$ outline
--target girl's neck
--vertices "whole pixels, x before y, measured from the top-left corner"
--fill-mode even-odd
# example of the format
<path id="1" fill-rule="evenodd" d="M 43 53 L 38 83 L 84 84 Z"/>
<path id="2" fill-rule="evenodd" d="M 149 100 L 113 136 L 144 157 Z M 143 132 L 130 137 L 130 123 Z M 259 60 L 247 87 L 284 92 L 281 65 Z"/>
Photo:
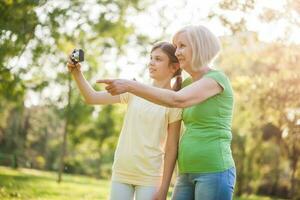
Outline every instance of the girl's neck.
<path id="1" fill-rule="evenodd" d="M 212 70 L 213 69 L 207 66 L 203 67 L 202 67 L 197 71 L 193 71 L 189 73 L 191 76 L 193 82 L 198 80 L 202 78 L 203 76 L 204 75 L 208 72 Z"/>
<path id="2" fill-rule="evenodd" d="M 154 80 L 152 81 L 152 85 L 159 88 L 169 89 L 173 88 L 171 86 L 171 81 L 170 79 L 167 79 L 163 80 Z"/>

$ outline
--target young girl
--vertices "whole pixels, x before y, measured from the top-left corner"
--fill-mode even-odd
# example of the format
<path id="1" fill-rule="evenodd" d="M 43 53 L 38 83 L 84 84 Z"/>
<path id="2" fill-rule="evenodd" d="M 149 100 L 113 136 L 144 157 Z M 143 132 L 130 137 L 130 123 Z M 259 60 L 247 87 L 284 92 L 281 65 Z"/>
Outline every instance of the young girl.
<path id="1" fill-rule="evenodd" d="M 75 65 L 69 59 L 68 67 L 74 78 L 81 93 L 88 104 L 103 104 L 122 103 L 127 104 L 127 110 L 115 154 L 112 172 L 112 180 L 110 196 L 110 200 L 141 200 L 166 199 L 170 182 L 176 161 L 182 110 L 177 108 L 169 108 L 155 104 L 129 93 L 113 96 L 105 91 L 95 91 L 86 80 L 80 70 L 80 64 Z M 176 76 L 180 75 L 180 70 L 178 61 L 175 55 L 175 49 L 172 44 L 166 42 L 162 42 L 157 44 L 152 48 L 151 53 L 149 67 L 149 72 L 150 76 L 153 80 L 153 86 L 166 89 L 171 90 L 171 79 Z M 178 88 L 179 82 L 179 78 L 175 84 L 175 88 Z"/>

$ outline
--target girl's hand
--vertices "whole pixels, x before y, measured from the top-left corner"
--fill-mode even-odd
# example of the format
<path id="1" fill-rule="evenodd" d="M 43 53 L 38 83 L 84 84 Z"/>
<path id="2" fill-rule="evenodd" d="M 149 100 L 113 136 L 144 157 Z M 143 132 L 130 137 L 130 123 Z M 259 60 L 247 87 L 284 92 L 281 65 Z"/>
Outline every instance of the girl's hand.
<path id="1" fill-rule="evenodd" d="M 160 190 L 158 190 L 154 196 L 152 200 L 166 200 L 167 196 L 167 194 L 166 194 Z"/>
<path id="2" fill-rule="evenodd" d="M 95 81 L 98 83 L 103 83 L 108 85 L 104 88 L 112 95 L 118 95 L 127 92 L 129 92 L 129 88 L 130 80 L 120 79 L 102 79 Z"/>
<path id="3" fill-rule="evenodd" d="M 69 72 L 73 72 L 75 70 L 80 71 L 81 66 L 80 63 L 78 63 L 74 64 L 70 57 L 69 55 L 67 65 Z"/>

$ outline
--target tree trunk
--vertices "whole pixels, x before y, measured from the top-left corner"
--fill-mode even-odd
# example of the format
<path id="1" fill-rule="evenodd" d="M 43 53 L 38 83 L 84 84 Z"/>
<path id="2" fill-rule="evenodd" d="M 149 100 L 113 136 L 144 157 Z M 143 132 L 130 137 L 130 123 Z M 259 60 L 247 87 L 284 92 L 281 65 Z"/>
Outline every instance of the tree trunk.
<path id="1" fill-rule="evenodd" d="M 61 147 L 60 164 L 59 162 L 58 177 L 57 181 L 59 184 L 62 180 L 62 176 L 64 168 L 64 160 L 66 152 L 67 146 L 67 139 L 68 127 L 70 115 L 70 111 L 71 97 L 71 78 L 69 75 L 68 82 L 68 102 L 66 110 L 66 118 L 63 137 L 63 142 Z"/>
<path id="2" fill-rule="evenodd" d="M 278 192 L 278 187 L 280 180 L 280 159 L 281 155 L 280 146 L 280 141 L 278 138 L 277 142 L 277 146 L 278 145 L 276 149 L 277 155 L 275 159 L 275 164 L 274 168 L 275 172 L 274 179 L 275 179 L 273 183 L 271 191 L 271 195 L 275 196 L 279 195 L 277 194 Z"/>
<path id="3" fill-rule="evenodd" d="M 237 168 L 237 173 L 238 175 L 236 179 L 237 180 L 236 185 L 237 183 L 237 189 L 236 194 L 237 196 L 241 196 L 244 192 L 245 178 L 246 180 L 245 171 L 246 171 L 245 168 L 245 163 L 246 155 L 245 148 L 242 148 L 242 156 L 241 163 L 238 165 L 240 165 L 238 169 Z"/>
<path id="4" fill-rule="evenodd" d="M 290 179 L 291 184 L 291 188 L 290 195 L 291 199 L 294 199 L 295 192 L 296 190 L 295 191 L 296 187 L 296 176 L 295 178 L 296 173 L 298 160 L 298 155 L 297 157 L 296 151 L 293 151 L 292 153 L 293 155 L 291 167 L 292 168 L 291 181 Z M 293 148 L 293 150 L 297 150 L 295 149 Z M 295 148 L 295 143 L 294 146 Z"/>
<path id="5" fill-rule="evenodd" d="M 98 151 L 99 159 L 98 163 L 99 165 L 97 169 L 97 178 L 101 178 L 102 165 L 101 167 L 102 163 L 102 150 L 103 140 L 101 140 L 100 144 L 99 142 Z"/>

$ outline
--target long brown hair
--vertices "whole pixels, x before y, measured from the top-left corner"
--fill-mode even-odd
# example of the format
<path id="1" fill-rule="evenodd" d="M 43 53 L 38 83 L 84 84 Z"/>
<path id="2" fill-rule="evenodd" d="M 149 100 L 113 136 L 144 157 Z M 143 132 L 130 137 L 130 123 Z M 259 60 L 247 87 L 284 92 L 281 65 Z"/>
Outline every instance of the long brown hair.
<path id="1" fill-rule="evenodd" d="M 176 48 L 170 43 L 166 42 L 159 42 L 154 45 L 151 50 L 151 53 L 155 50 L 159 48 L 160 49 L 168 56 L 169 60 L 169 64 L 174 64 L 178 63 L 179 65 L 179 62 L 176 56 L 175 55 Z M 182 81 L 181 72 L 182 71 L 180 68 L 174 73 L 173 77 L 177 78 L 172 88 L 173 90 L 177 91 L 181 89 L 181 85 Z"/>

